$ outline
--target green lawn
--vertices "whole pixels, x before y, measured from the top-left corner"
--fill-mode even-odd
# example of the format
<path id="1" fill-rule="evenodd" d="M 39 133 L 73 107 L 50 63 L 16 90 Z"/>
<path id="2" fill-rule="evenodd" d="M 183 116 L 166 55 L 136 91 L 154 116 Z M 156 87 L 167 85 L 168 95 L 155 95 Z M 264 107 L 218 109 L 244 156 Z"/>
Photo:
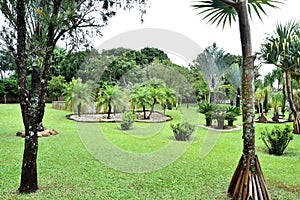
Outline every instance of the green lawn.
<path id="1" fill-rule="evenodd" d="M 97 124 L 78 124 L 65 118 L 69 112 L 52 109 L 50 104 L 47 105 L 44 123 L 46 127 L 57 130 L 60 134 L 53 136 L 39 139 L 38 169 L 39 189 L 36 193 L 28 195 L 18 195 L 16 191 L 19 185 L 23 147 L 23 139 L 15 136 L 16 132 L 22 129 L 22 123 L 19 105 L 15 104 L 4 105 L 0 104 L 0 142 L 1 146 L 0 163 L 0 199 L 202 199 L 227 199 L 226 191 L 242 151 L 242 144 L 241 131 L 221 133 L 212 132 L 199 128 L 191 143 L 174 142 L 169 124 L 180 121 L 181 116 L 179 111 L 174 110 L 167 113 L 174 118 L 171 122 L 155 124 L 136 123 L 132 131 L 122 132 L 115 123 Z M 256 124 L 257 136 L 257 151 L 268 187 L 273 199 L 300 199 L 300 135 L 295 135 L 284 155 L 279 157 L 268 155 L 266 148 L 259 138 L 259 131 L 266 126 L 274 126 L 270 124 Z M 184 118 L 204 124 L 204 119 L 195 115 L 195 107 L 191 106 L 188 111 L 184 110 Z M 147 162 L 141 159 L 127 158 L 126 155 L 137 155 L 152 154 L 157 156 L 164 155 L 159 160 L 155 156 Z M 173 161 L 163 162 L 186 148 L 183 155 Z M 241 125 L 241 118 L 236 123 Z M 166 167 L 161 168 L 160 165 L 167 165 Z M 99 135 L 95 134 L 99 130 Z M 147 173 L 142 173 L 148 169 Z"/>

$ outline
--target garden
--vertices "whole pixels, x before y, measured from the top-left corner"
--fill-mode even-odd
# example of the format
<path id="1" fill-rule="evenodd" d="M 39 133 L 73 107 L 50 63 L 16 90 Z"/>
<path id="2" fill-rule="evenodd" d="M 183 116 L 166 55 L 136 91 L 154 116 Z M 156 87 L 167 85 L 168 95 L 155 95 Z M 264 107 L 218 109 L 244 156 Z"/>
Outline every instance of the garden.
<path id="1" fill-rule="evenodd" d="M 15 104 L 0 104 L 1 125 L 2 129 L 0 138 L 2 148 L 0 171 L 0 195 L 2 199 L 95 199 L 99 198 L 104 199 L 225 199 L 229 183 L 242 149 L 242 131 L 224 132 L 214 132 L 200 127 L 191 135 L 191 143 L 183 154 L 178 159 L 159 170 L 143 173 L 126 173 L 109 167 L 94 157 L 86 148 L 78 132 L 77 122 L 68 120 L 65 116 L 71 112 L 53 109 L 51 104 L 47 104 L 44 122 L 44 126 L 58 131 L 59 135 L 39 138 L 38 172 L 40 175 L 38 192 L 27 195 L 19 195 L 16 191 L 19 181 L 21 169 L 20 164 L 23 151 L 23 140 L 13 134 L 23 128 L 19 105 Z M 300 159 L 299 135 L 294 135 L 293 139 L 282 156 L 270 155 L 267 148 L 261 139 L 261 134 L 266 124 L 257 124 L 256 149 L 261 162 L 264 175 L 273 199 L 299 199 L 300 195 L 299 165 Z M 162 148 L 167 144 L 175 140 L 170 124 L 180 122 L 182 117 L 178 109 L 167 110 L 166 114 L 172 116 L 173 120 L 165 123 L 156 135 L 145 138 L 136 136 L 120 129 L 120 123 L 100 123 L 96 124 L 104 130 L 104 134 L 115 146 L 126 151 L 138 153 L 144 153 L 156 151 Z M 199 124 L 206 124 L 204 115 L 197 113 L 198 105 L 190 105 L 188 109 L 183 112 L 200 114 Z M 148 125 L 137 121 L 133 126 L 133 130 L 141 126 Z M 241 117 L 237 116 L 236 125 L 241 125 Z M 267 124 L 268 128 L 272 128 L 274 124 Z M 176 144 L 181 145 L 182 141 Z M 181 108 L 186 109 L 186 105 Z M 278 126 L 286 126 L 282 124 Z"/>
<path id="2" fill-rule="evenodd" d="M 203 49 L 194 42 L 173 31 L 158 30 L 158 35 L 163 37 L 163 44 L 167 39 L 182 38 L 171 42 L 176 45 L 167 47 L 145 44 L 138 47 L 114 47 L 106 49 L 97 49 L 92 41 L 101 36 L 103 29 L 117 12 L 139 10 L 141 25 L 152 4 L 148 0 L 120 1 L 35 1 L 1 1 L 0 8 L 0 118 L 1 132 L 0 199 L 237 199 L 241 200 L 256 199 L 300 199 L 299 161 L 300 149 L 298 144 L 300 139 L 300 73 L 299 69 L 300 21 L 291 19 L 283 24 L 278 22 L 273 33 L 267 35 L 256 51 L 252 46 L 250 26 L 254 15 L 262 20 L 261 14 L 267 14 L 265 7 L 277 8 L 284 1 L 243 1 L 213 0 L 193 2 L 192 8 L 210 23 L 220 26 L 238 22 L 241 52 L 235 55 L 218 46 L 215 42 Z M 187 58 L 184 65 L 176 63 L 171 52 Z M 133 39 L 119 39 L 127 43 L 136 42 L 137 36 L 130 35 Z M 184 49 L 185 45 L 190 47 L 178 54 L 176 48 Z M 261 72 L 269 67 L 273 68 L 266 74 Z M 188 54 L 198 48 L 192 58 Z M 138 37 L 149 39 L 145 33 Z M 154 29 L 145 29 L 148 33 Z M 126 34 L 113 38 L 118 39 Z"/>

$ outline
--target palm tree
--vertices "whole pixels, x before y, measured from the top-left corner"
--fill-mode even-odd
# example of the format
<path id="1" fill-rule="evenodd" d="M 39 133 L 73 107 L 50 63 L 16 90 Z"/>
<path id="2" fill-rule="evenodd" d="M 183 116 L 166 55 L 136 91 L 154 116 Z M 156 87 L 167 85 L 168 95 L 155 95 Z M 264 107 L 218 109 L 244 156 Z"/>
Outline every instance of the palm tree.
<path id="1" fill-rule="evenodd" d="M 261 49 L 261 56 L 265 61 L 267 63 L 273 64 L 280 68 L 284 70 L 285 76 L 285 83 L 289 106 L 291 110 L 294 117 L 294 128 L 293 132 L 300 135 L 300 117 L 295 106 L 292 93 L 292 81 L 291 74 L 296 74 L 300 72 L 297 68 L 300 64 L 300 57 L 298 52 L 300 51 L 300 21 L 290 21 L 284 25 L 278 24 L 276 28 L 275 32 L 273 36 L 267 38 L 265 43 Z"/>
<path id="2" fill-rule="evenodd" d="M 274 121 L 278 121 L 278 108 L 283 106 L 285 104 L 284 99 L 283 93 L 280 91 L 273 93 L 271 97 L 271 105 L 273 106 L 274 110 L 273 122 Z"/>
<path id="3" fill-rule="evenodd" d="M 119 109 L 123 109 L 125 106 L 125 105 L 122 99 L 123 96 L 120 88 L 121 87 L 104 84 L 104 85 L 100 90 L 97 100 L 98 102 L 97 107 L 99 110 L 102 106 L 106 111 L 107 109 L 107 119 L 111 119 L 111 116 L 112 108 L 114 108 L 114 113 L 119 107 Z"/>
<path id="4" fill-rule="evenodd" d="M 161 103 L 163 107 L 164 113 L 165 115 L 166 108 L 170 106 L 172 107 L 174 105 L 178 102 L 178 95 L 176 95 L 175 91 L 173 89 L 166 87 L 162 88 L 164 91 L 164 95 L 166 96 L 162 99 Z"/>
<path id="5" fill-rule="evenodd" d="M 134 107 L 142 107 L 144 116 L 144 119 L 146 119 L 146 106 L 150 105 L 151 100 L 150 95 L 150 94 L 147 88 L 143 86 L 140 86 L 136 88 L 131 96 L 131 105 L 133 108 L 134 111 Z"/>
<path id="6" fill-rule="evenodd" d="M 147 119 L 150 119 L 150 117 L 152 114 L 154 110 L 154 106 L 157 104 L 161 104 L 166 101 L 167 97 L 166 99 L 165 87 L 159 87 L 151 85 L 149 85 L 147 89 L 148 89 L 151 99 L 151 107 L 148 117 L 147 115 Z"/>
<path id="7" fill-rule="evenodd" d="M 81 115 L 81 110 L 82 106 L 88 105 L 92 102 L 93 98 L 93 96 L 91 88 L 88 84 L 83 84 L 81 79 L 79 78 L 77 79 L 73 79 L 69 85 L 67 86 L 65 90 L 65 94 L 66 108 L 70 108 L 77 111 L 79 118 Z"/>
<path id="8" fill-rule="evenodd" d="M 191 67 L 200 71 L 208 86 L 209 86 L 210 94 L 210 103 L 214 103 L 215 101 L 215 91 L 224 74 L 224 73 L 229 66 L 235 62 L 235 56 L 225 52 L 224 50 L 217 47 L 215 43 L 212 46 L 208 47 L 200 54 L 197 57 L 193 62 L 193 67 Z"/>
<path id="9" fill-rule="evenodd" d="M 226 78 L 234 89 L 236 90 L 236 107 L 240 108 L 240 89 L 242 82 L 242 70 L 240 66 L 239 65 L 235 63 L 230 66 L 230 68 L 226 73 Z"/>
<path id="10" fill-rule="evenodd" d="M 270 197 L 263 177 L 258 159 L 255 149 L 255 137 L 254 114 L 254 91 L 253 87 L 254 83 L 254 64 L 255 56 L 252 55 L 251 36 L 248 11 L 251 16 L 251 10 L 252 8 L 261 19 L 260 11 L 265 12 L 262 6 L 267 5 L 275 8 L 274 3 L 280 2 L 277 0 L 260 1 L 252 0 L 199 0 L 197 4 L 193 6 L 197 9 L 204 9 L 199 13 L 205 14 L 204 18 L 209 18 L 209 22 L 219 25 L 223 22 L 223 28 L 228 21 L 230 25 L 231 22 L 236 20 L 236 16 L 238 16 L 243 61 L 242 66 L 242 101 L 243 123 L 243 132 L 244 146 L 242 155 L 240 161 L 234 174 L 227 193 L 234 199 L 252 199 L 258 196 L 262 199 L 270 199 Z M 249 186 L 256 186 L 255 189 L 250 188 Z"/>
<path id="11" fill-rule="evenodd" d="M 260 88 L 258 88 L 255 92 L 254 97 L 256 102 L 259 109 L 260 116 L 259 116 L 258 120 L 263 122 L 268 120 L 266 118 L 264 115 L 264 110 L 263 112 L 264 107 L 263 107 L 266 95 L 265 90 Z"/>

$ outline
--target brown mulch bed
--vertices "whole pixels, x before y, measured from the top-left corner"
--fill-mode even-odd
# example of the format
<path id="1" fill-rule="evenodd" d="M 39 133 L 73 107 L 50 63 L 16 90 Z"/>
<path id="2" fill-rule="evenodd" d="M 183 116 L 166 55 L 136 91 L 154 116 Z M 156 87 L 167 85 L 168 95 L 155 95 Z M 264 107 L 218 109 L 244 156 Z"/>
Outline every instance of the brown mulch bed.
<path id="1" fill-rule="evenodd" d="M 71 114 L 66 116 L 68 119 L 73 120 L 79 122 L 121 122 L 122 120 L 122 113 L 113 113 L 110 115 L 110 119 L 107 119 L 107 114 L 81 114 L 80 118 L 77 114 Z M 172 118 L 159 112 L 154 111 L 151 116 L 150 119 L 143 119 L 143 112 L 136 112 L 136 121 L 139 122 L 157 123 L 162 122 L 170 121 Z M 146 114 L 147 116 L 149 113 L 149 111 L 147 111 Z"/>

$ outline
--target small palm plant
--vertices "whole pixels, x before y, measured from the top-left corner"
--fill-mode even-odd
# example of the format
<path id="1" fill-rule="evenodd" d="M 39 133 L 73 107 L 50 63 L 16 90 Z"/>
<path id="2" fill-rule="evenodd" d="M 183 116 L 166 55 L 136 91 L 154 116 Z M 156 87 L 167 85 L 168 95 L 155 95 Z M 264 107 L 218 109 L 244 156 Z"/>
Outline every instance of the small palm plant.
<path id="1" fill-rule="evenodd" d="M 240 115 L 241 115 L 241 112 L 240 108 L 232 106 L 228 106 L 226 109 L 225 121 L 226 119 L 228 122 L 228 126 L 233 126 L 233 122 L 238 119 L 236 117 Z"/>
<path id="2" fill-rule="evenodd" d="M 207 126 L 211 126 L 212 120 L 212 104 L 208 103 L 201 103 L 197 106 L 199 106 L 199 111 L 200 113 L 205 115 L 206 125 Z"/>

